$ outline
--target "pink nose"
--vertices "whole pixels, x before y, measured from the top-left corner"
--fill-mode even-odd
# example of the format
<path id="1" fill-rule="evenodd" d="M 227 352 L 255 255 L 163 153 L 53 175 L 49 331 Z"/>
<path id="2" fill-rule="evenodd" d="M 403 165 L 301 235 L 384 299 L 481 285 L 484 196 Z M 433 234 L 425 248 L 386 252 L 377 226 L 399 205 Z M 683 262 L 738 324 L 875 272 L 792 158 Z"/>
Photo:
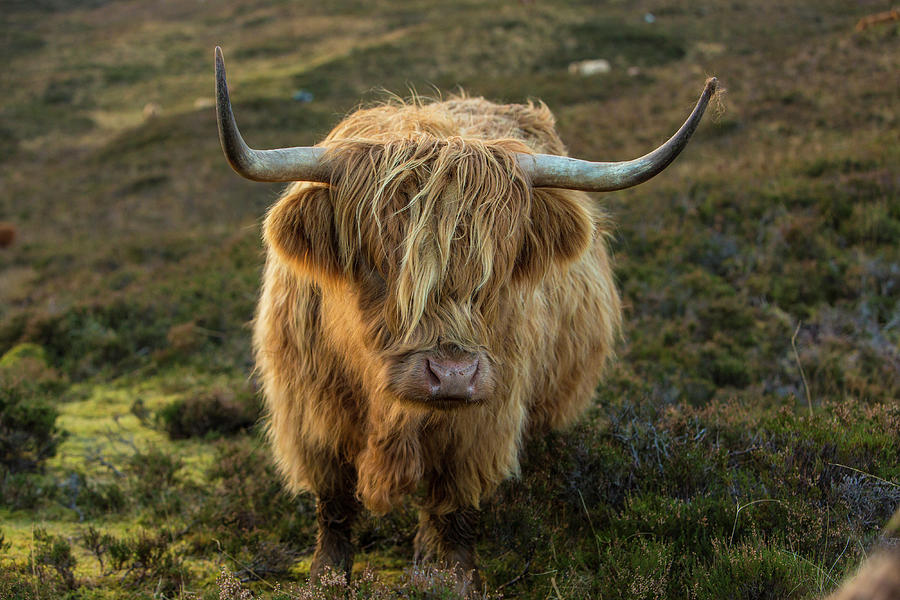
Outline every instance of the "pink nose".
<path id="1" fill-rule="evenodd" d="M 461 359 L 431 358 L 426 358 L 426 376 L 429 381 L 431 396 L 435 399 L 468 400 L 476 394 L 476 378 L 478 371 L 479 362 L 477 357 L 473 356 Z"/>

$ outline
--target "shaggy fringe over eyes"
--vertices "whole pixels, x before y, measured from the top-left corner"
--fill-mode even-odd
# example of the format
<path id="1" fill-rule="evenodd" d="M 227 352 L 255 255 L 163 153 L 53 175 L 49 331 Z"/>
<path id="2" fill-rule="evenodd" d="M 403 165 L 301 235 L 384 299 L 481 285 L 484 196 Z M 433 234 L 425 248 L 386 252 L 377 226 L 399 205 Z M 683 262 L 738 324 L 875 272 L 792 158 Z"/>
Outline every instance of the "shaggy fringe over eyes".
<path id="1" fill-rule="evenodd" d="M 532 190 L 513 155 L 529 149 L 517 140 L 484 141 L 454 137 L 439 139 L 428 133 L 411 133 L 406 139 L 385 142 L 378 140 L 335 140 L 324 143 L 332 172 L 332 196 L 340 262 L 348 272 L 358 264 L 359 256 L 365 256 L 389 284 L 386 318 L 390 327 L 408 342 L 428 311 L 460 310 L 467 314 L 441 315 L 465 329 L 482 328 L 481 318 L 490 322 L 497 312 L 501 292 L 511 276 L 522 241 L 524 226 L 531 216 Z M 438 306 L 439 298 L 447 297 L 456 308 Z"/>

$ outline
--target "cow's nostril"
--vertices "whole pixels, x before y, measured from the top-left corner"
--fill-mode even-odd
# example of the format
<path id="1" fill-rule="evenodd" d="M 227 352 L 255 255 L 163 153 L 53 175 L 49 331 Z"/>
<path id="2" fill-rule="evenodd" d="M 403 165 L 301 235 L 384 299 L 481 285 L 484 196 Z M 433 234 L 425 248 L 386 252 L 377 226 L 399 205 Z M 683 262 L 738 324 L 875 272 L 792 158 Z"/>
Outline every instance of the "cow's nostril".
<path id="1" fill-rule="evenodd" d="M 439 389 L 441 382 L 440 374 L 435 369 L 431 360 L 426 358 L 425 365 L 425 372 L 426 378 L 431 386 L 433 391 Z"/>

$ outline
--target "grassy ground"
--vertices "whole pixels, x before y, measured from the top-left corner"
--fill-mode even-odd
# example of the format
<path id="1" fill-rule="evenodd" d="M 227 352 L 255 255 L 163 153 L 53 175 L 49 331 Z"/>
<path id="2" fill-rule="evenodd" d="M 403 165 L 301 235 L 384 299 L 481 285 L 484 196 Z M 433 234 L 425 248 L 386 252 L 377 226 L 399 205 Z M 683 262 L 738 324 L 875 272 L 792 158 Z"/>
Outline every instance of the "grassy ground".
<path id="1" fill-rule="evenodd" d="M 392 92 L 448 93 L 458 88 L 504 102 L 541 98 L 552 107 L 572 154 L 604 161 L 636 157 L 666 138 L 688 113 L 707 75 L 717 75 L 727 91 L 718 113 L 707 118 L 684 155 L 660 177 L 633 190 L 598 197 L 618 222 L 615 249 L 627 320 L 618 362 L 598 389 L 596 406 L 576 429 L 529 443 L 523 479 L 507 484 L 486 508 L 479 553 L 489 588 L 517 598 L 815 598 L 827 592 L 865 556 L 900 499 L 900 34 L 897 22 L 854 33 L 857 19 L 892 6 L 879 0 L 668 2 L 519 2 L 339 0 L 329 3 L 227 0 L 214 3 L 43 0 L 6 4 L 0 14 L 0 88 L 0 218 L 18 228 L 17 243 L 0 252 L 0 431 L 4 462 L 0 484 L 0 598 L 189 598 L 239 597 L 241 586 L 263 597 L 305 597 L 309 590 L 287 588 L 306 574 L 315 534 L 311 500 L 284 496 L 256 429 L 248 330 L 260 276 L 259 219 L 279 187 L 245 182 L 230 172 L 217 145 L 212 100 L 212 47 L 224 47 L 238 118 L 250 144 L 262 147 L 314 143 L 354 106 Z M 360 526 L 358 569 L 374 568 L 376 582 L 362 577 L 356 596 L 389 597 L 391 585 L 407 597 L 443 597 L 442 575 L 407 572 L 416 517 L 411 506 L 385 519 L 368 519 Z M 570 61 L 609 59 L 612 72 L 587 78 L 567 72 Z M 314 94 L 309 104 L 291 100 L 299 89 Z M 218 578 L 223 567 L 238 579 Z"/>

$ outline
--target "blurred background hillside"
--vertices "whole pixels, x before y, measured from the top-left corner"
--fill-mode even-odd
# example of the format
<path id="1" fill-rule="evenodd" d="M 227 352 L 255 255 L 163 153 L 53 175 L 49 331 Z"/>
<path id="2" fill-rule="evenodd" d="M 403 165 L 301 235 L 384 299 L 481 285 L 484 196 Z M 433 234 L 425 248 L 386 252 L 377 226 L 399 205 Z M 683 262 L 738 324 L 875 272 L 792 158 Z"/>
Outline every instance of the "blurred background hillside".
<path id="1" fill-rule="evenodd" d="M 244 181 L 229 169 L 219 149 L 213 104 L 213 47 L 223 46 L 236 115 L 249 144 L 259 147 L 313 144 L 354 107 L 396 95 L 469 93 L 508 103 L 540 98 L 552 109 L 571 155 L 596 160 L 623 160 L 644 154 L 678 129 L 710 74 L 726 89 L 684 153 L 663 175 L 630 191 L 596 196 L 618 223 L 613 244 L 627 316 L 617 364 L 598 388 L 597 405 L 575 430 L 530 443 L 523 479 L 508 484 L 487 508 L 479 552 L 489 588 L 517 598 L 815 598 L 831 590 L 878 542 L 878 532 L 900 501 L 900 21 L 860 20 L 895 8 L 885 0 L 524 1 L 342 0 L 327 2 L 269 0 L 0 0 L 0 242 L 15 234 L 0 263 L 0 598 L 216 598 L 244 586 L 265 597 L 299 597 L 270 589 L 277 582 L 303 582 L 315 539 L 312 502 L 283 495 L 259 435 L 249 333 L 262 265 L 259 223 L 281 186 Z M 441 597 L 443 582 L 407 572 L 416 515 L 412 506 L 385 519 L 367 519 L 360 528 L 358 569 L 374 568 L 376 589 L 402 589 L 412 598 Z M 222 566 L 237 579 L 215 581 Z"/>

